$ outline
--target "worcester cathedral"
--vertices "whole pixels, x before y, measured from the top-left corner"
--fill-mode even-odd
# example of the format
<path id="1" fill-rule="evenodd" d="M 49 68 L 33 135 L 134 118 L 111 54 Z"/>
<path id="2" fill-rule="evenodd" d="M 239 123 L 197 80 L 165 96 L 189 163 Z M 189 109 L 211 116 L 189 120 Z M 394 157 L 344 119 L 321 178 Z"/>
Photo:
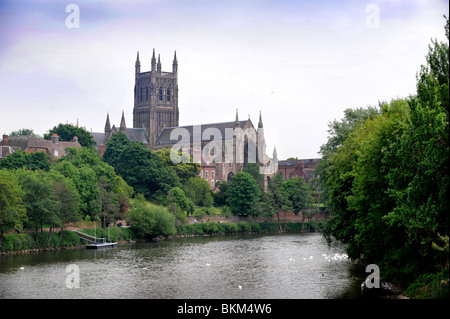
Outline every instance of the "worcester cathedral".
<path id="1" fill-rule="evenodd" d="M 138 141 L 155 150 L 167 147 L 181 149 L 192 157 L 201 167 L 201 177 L 207 179 L 213 189 L 217 180 L 228 180 L 249 163 L 254 162 L 258 163 L 266 185 L 268 181 L 278 171 L 278 162 L 275 149 L 271 159 L 266 155 L 263 124 L 261 113 L 257 127 L 254 126 L 250 119 L 239 121 L 238 110 L 234 116 L 234 120 L 227 122 L 185 126 L 179 126 L 178 89 L 178 63 L 175 51 L 171 72 L 162 71 L 160 56 L 156 59 L 155 50 L 153 50 L 150 71 L 141 72 L 141 64 L 138 52 L 135 67 L 135 76 L 133 122 L 133 128 L 127 128 L 123 111 L 120 126 L 111 125 L 108 113 L 106 120 L 104 132 L 92 133 L 97 144 L 97 150 L 102 156 L 107 140 L 115 133 L 121 131 L 132 141 Z M 185 142 L 181 145 L 181 140 Z"/>

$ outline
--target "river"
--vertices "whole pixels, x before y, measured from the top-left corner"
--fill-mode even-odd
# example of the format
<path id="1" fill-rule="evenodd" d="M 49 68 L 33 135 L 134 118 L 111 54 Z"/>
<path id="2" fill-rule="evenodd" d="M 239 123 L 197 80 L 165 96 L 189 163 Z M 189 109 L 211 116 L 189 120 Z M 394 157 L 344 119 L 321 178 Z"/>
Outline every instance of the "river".
<path id="1" fill-rule="evenodd" d="M 291 234 L 248 235 L 177 238 L 153 243 L 121 244 L 117 247 L 98 250 L 74 249 L 27 254 L 0 256 L 0 299 L 40 298 L 89 299 L 105 298 L 110 299 L 225 299 L 322 299 L 359 298 L 361 275 L 357 276 L 352 262 L 346 258 L 344 246 L 334 243 L 329 245 L 319 233 L 293 233 Z"/>

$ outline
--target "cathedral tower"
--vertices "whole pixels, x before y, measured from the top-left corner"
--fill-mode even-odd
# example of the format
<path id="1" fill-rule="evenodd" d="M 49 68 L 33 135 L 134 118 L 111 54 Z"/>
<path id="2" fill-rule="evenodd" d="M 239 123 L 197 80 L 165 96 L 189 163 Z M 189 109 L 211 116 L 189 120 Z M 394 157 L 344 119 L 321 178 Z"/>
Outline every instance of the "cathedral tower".
<path id="1" fill-rule="evenodd" d="M 153 146 L 159 134 L 164 127 L 170 127 L 179 126 L 178 93 L 178 63 L 175 51 L 172 67 L 172 72 L 166 72 L 162 71 L 162 63 L 159 55 L 156 63 L 155 51 L 154 49 L 151 61 L 151 71 L 141 72 L 141 66 L 138 52 L 135 67 L 134 109 L 133 110 L 133 128 L 144 128 L 148 136 L 150 145 Z"/>

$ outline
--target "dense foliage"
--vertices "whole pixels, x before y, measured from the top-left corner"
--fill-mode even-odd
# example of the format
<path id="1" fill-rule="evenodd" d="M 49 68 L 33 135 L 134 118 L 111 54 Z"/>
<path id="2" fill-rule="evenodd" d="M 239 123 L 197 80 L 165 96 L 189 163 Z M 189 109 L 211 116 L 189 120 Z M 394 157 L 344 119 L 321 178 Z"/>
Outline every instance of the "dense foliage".
<path id="1" fill-rule="evenodd" d="M 35 238 L 37 246 L 41 246 L 41 237 L 38 233 L 44 233 L 44 228 L 49 229 L 48 237 L 52 238 L 54 229 L 59 228 L 63 230 L 66 224 L 84 219 L 101 221 L 103 228 L 123 217 L 124 212 L 128 210 L 133 191 L 110 165 L 102 161 L 100 155 L 96 153 L 93 148 L 68 148 L 66 156 L 60 158 L 54 163 L 50 163 L 44 153 L 40 152 L 26 154 L 22 152 L 16 152 L 1 162 L 0 177 L 0 244 L 3 237 L 3 233 L 14 228 L 19 232 L 25 229 L 31 229 L 35 231 Z M 59 231 L 59 236 L 62 243 L 63 231 Z"/>
<path id="2" fill-rule="evenodd" d="M 343 119 L 330 124 L 330 139 L 321 149 L 323 157 L 319 169 L 320 179 L 330 214 L 325 233 L 347 244 L 348 254 L 352 259 L 361 259 L 365 264 L 376 263 L 383 275 L 407 283 L 422 274 L 448 268 L 449 199 L 449 72 L 449 54 L 448 43 L 431 42 L 426 60 L 428 65 L 422 66 L 417 77 L 417 94 L 404 99 L 398 99 L 382 103 L 376 108 L 372 107 L 354 110 L 346 110 Z M 446 34 L 448 40 L 448 18 L 446 19 Z"/>

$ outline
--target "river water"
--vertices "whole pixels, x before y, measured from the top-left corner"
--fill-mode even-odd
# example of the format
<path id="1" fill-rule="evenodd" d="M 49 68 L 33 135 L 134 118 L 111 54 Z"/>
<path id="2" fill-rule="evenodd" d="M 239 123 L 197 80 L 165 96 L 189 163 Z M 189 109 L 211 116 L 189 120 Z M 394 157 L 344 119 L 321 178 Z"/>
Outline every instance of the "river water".
<path id="1" fill-rule="evenodd" d="M 117 247 L 98 250 L 75 249 L 18 255 L 0 256 L 0 298 L 50 298 L 77 299 L 82 298 L 145 299 L 232 299 L 320 299 L 359 298 L 361 278 L 357 275 L 352 262 L 346 258 L 344 247 L 336 243 L 329 245 L 319 233 L 294 233 L 292 234 L 252 235 L 176 238 L 155 243 L 121 244 Z"/>

